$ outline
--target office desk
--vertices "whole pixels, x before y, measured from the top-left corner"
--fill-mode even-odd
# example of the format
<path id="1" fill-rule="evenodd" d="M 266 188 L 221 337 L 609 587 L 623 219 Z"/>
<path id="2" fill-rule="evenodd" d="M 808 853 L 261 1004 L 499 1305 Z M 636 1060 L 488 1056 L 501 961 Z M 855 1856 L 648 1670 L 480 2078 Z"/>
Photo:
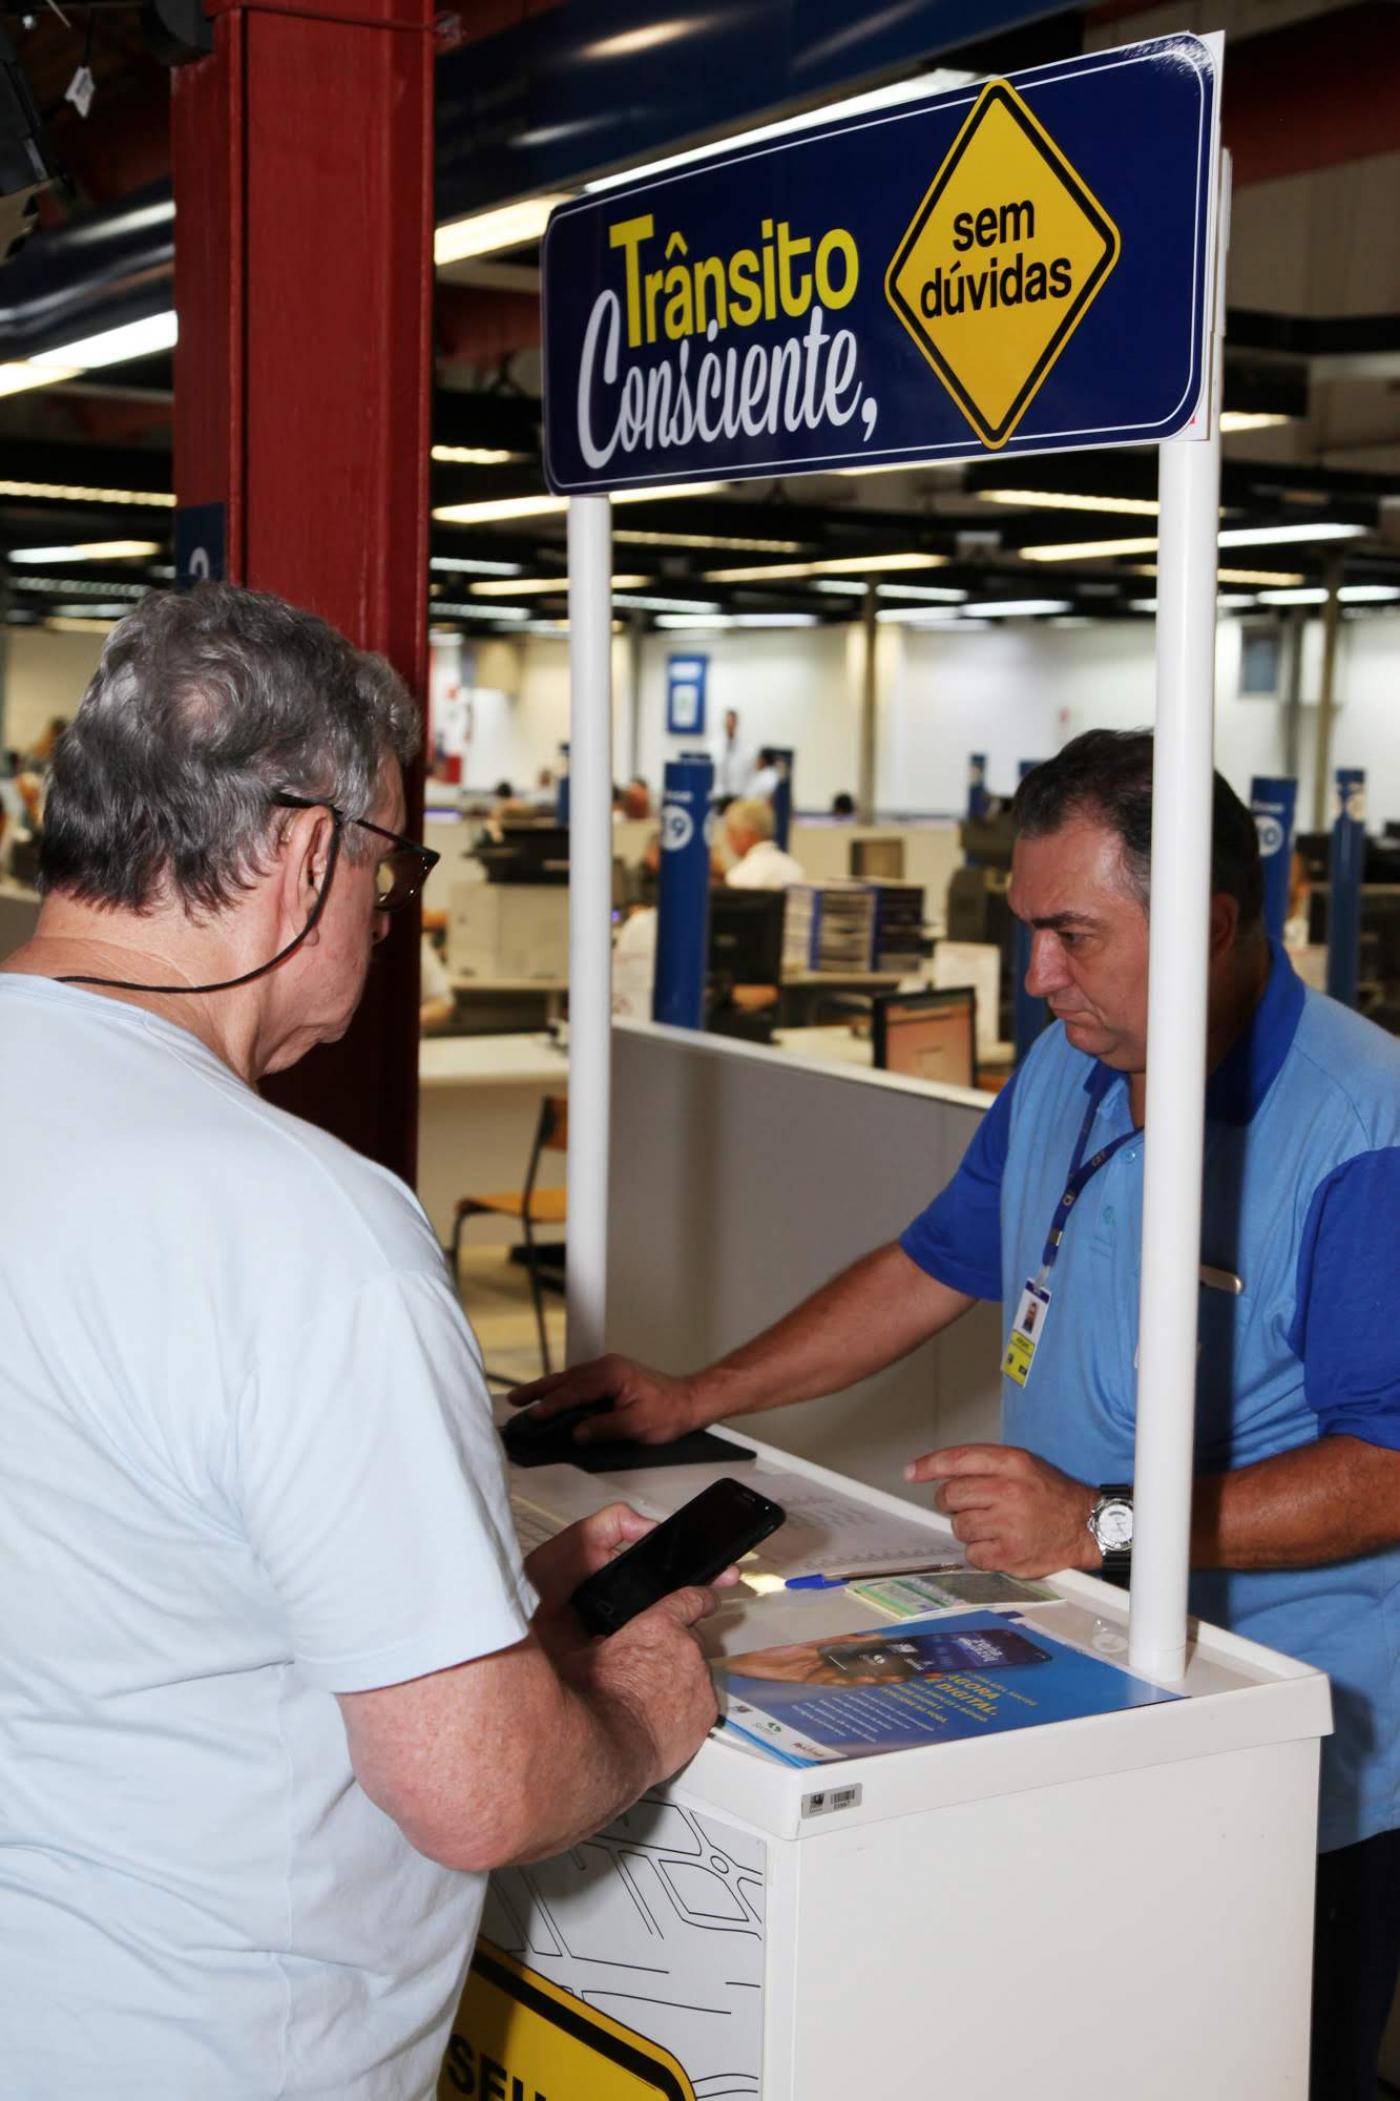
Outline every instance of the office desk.
<path id="1" fill-rule="evenodd" d="M 774 1031 L 774 1045 L 791 1055 L 824 1063 L 871 1068 L 873 1047 L 869 1034 L 856 1035 L 847 1023 L 782 1029 Z M 979 1057 L 977 1086 L 980 1091 L 997 1092 L 1009 1076 L 1015 1057 L 1014 1044 L 997 1043 L 989 1056 Z"/>
<path id="2" fill-rule="evenodd" d="M 544 1095 L 567 1089 L 568 1055 L 545 1036 L 519 1034 L 428 1038 L 420 1042 L 419 1073 L 418 1194 L 441 1242 L 450 1242 L 455 1204 L 461 1196 L 521 1189 Z M 469 1222 L 465 1236 L 474 1243 L 519 1240 L 519 1228 L 508 1220 L 481 1218 Z M 564 1183 L 563 1155 L 547 1151 L 540 1162 L 539 1187 L 558 1187 Z"/>
<path id="3" fill-rule="evenodd" d="M 470 1034 L 510 1033 L 561 1019 L 568 990 L 568 978 L 486 977 L 453 971 L 450 976 L 453 991 L 458 997 L 458 1015 L 467 1024 Z"/>
<path id="4" fill-rule="evenodd" d="M 808 970 L 784 970 L 779 991 L 779 1016 L 785 1027 L 801 1027 L 827 995 L 863 994 L 867 996 L 897 990 L 905 974 L 900 972 L 815 972 Z"/>
<path id="5" fill-rule="evenodd" d="M 1205 1625 L 1195 1633 L 1183 1699 L 799 1769 L 712 1735 L 683 1772 L 568 1855 L 492 1875 L 477 1952 L 439 2094 L 618 2096 L 742 2095 L 760 2101 L 829 2101 L 860 2095 L 1080 2101 L 1088 2067 L 1109 2066 L 1133 2101 L 1302 2101 L 1306 2079 L 1318 1740 L 1329 1729 L 1327 1681 L 1319 1673 Z M 658 1517 L 689 1498 L 722 1466 L 588 1476 L 567 1465 L 511 1473 L 521 1535 L 534 1538 L 621 1495 Z M 734 1592 L 701 1634 L 711 1655 L 900 1624 L 842 1590 L 815 1592 Z M 1055 1577 L 1056 1601 L 1020 1607 L 1026 1637 L 1041 1633 L 1123 1668 L 1128 1598 L 1087 1575 Z M 944 1520 L 762 1444 L 736 1472 L 762 1490 L 770 1466 L 814 1492 L 927 1529 L 933 1559 L 949 1541 Z"/>

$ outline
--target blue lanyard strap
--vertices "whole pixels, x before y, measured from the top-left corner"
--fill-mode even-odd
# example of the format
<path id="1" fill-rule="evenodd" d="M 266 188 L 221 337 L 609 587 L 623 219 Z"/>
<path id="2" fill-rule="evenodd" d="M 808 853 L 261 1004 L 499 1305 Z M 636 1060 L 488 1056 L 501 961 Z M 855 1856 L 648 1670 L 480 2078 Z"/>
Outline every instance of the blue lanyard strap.
<path id="1" fill-rule="evenodd" d="M 1093 1093 L 1079 1133 L 1063 1193 L 1057 1203 L 1043 1251 L 1040 1279 L 1042 1283 L 1053 1268 L 1070 1214 L 1078 1198 L 1098 1171 L 1138 1133 L 1133 1126 L 1105 1144 L 1086 1160 L 1084 1156 L 1099 1106 L 1107 1087 L 1107 1082 Z"/>

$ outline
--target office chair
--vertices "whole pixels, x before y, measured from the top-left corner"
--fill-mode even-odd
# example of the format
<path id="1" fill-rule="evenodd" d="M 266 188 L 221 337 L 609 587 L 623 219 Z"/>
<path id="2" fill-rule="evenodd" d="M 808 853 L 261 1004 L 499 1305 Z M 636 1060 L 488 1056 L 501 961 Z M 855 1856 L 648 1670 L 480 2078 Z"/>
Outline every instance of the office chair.
<path id="1" fill-rule="evenodd" d="M 522 1226 L 543 1370 L 546 1376 L 552 1372 L 534 1228 L 546 1225 L 564 1225 L 567 1213 L 567 1191 L 561 1188 L 537 1189 L 535 1185 L 543 1151 L 567 1151 L 568 1111 L 567 1097 L 552 1095 L 544 1097 L 522 1191 L 465 1196 L 456 1203 L 450 1256 L 453 1276 L 456 1280 L 462 1229 L 468 1217 L 488 1215 L 518 1219 Z"/>

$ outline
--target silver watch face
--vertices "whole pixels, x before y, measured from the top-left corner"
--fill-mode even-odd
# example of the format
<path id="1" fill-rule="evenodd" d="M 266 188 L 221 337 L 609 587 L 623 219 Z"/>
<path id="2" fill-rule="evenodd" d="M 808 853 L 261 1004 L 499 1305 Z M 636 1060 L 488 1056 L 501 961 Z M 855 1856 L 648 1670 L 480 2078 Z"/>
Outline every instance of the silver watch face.
<path id="1" fill-rule="evenodd" d="M 1099 1505 L 1091 1521 L 1091 1529 L 1100 1548 L 1103 1552 L 1121 1551 L 1130 1547 L 1133 1535 L 1133 1509 L 1131 1504 L 1122 1499 L 1106 1500 Z"/>

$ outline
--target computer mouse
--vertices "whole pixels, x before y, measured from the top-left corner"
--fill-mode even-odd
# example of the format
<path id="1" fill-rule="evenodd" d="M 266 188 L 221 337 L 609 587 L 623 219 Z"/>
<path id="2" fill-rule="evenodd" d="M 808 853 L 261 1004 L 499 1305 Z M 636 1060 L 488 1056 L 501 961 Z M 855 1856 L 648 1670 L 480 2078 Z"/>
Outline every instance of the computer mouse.
<path id="1" fill-rule="evenodd" d="M 547 1417 L 541 1416 L 536 1408 L 530 1408 L 516 1415 L 502 1427 L 501 1436 L 508 1456 L 516 1465 L 531 1466 L 568 1461 L 577 1455 L 572 1433 L 578 1424 L 595 1415 L 609 1411 L 613 1405 L 612 1396 L 605 1397 L 577 1404 Z"/>

